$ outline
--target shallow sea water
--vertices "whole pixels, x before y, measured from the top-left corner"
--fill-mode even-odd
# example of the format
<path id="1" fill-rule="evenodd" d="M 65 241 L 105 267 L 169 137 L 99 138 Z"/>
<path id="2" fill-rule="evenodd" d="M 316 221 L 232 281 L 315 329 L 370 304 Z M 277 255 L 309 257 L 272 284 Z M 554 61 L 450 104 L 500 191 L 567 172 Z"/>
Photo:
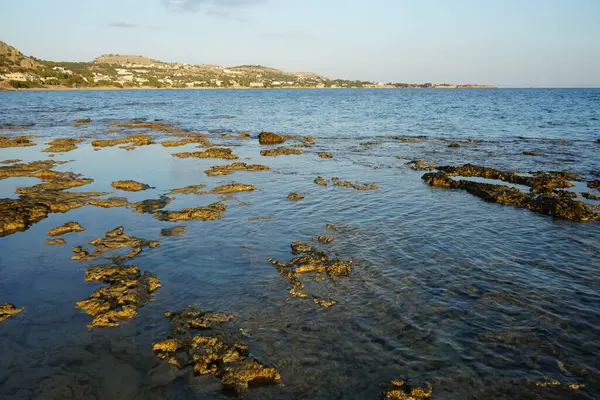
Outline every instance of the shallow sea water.
<path id="1" fill-rule="evenodd" d="M 228 90 L 0 93 L 0 124 L 33 124 L 29 130 L 0 131 L 0 135 L 37 134 L 36 147 L 0 149 L 0 161 L 17 158 L 26 161 L 48 159 L 44 144 L 57 137 L 110 138 L 108 121 L 140 118 L 177 121 L 184 130 L 211 133 L 211 141 L 231 147 L 243 162 L 269 165 L 274 170 L 208 177 L 202 171 L 229 160 L 174 158 L 171 153 L 195 150 L 194 144 L 170 149 L 157 144 L 128 151 L 115 147 L 94 151 L 88 141 L 72 152 L 55 154 L 54 160 L 74 160 L 54 169 L 81 173 L 95 182 L 73 191 L 109 191 L 133 201 L 156 198 L 174 188 L 195 184 L 218 185 L 234 182 L 256 185 L 257 191 L 234 195 L 222 220 L 169 223 L 122 208 L 102 209 L 90 206 L 51 216 L 22 232 L 0 238 L 0 303 L 8 301 L 27 309 L 0 324 L 0 399 L 146 399 L 227 398 L 215 376 L 194 376 L 190 369 L 181 371 L 154 357 L 152 343 L 169 336 L 169 322 L 162 314 L 194 303 L 204 310 L 238 314 L 228 327 L 231 338 L 247 344 L 253 356 L 280 370 L 282 384 L 251 389 L 240 397 L 251 399 L 377 399 L 392 379 L 401 379 L 414 386 L 433 385 L 433 399 L 594 399 L 600 396 L 600 224 L 560 220 L 507 206 L 487 203 L 467 193 L 428 187 L 421 179 L 423 172 L 409 170 L 402 164 L 415 158 L 450 166 L 467 162 L 520 172 L 567 169 L 593 180 L 592 170 L 600 170 L 600 145 L 592 143 L 600 136 L 600 90 L 503 90 Z M 84 282 L 87 263 L 70 260 L 72 246 L 83 245 L 121 224 L 128 234 L 162 242 L 159 247 L 145 250 L 130 262 L 157 275 L 162 282 L 154 301 L 139 309 L 136 317 L 114 328 L 85 328 L 91 318 L 74 307 L 100 285 Z M 291 260 L 290 242 L 328 233 L 326 223 L 337 225 L 336 240 L 320 247 L 355 264 L 351 277 L 307 286 L 307 292 L 339 301 L 337 305 L 325 310 L 307 300 L 289 298 L 287 283 L 266 259 Z M 221 139 L 219 133 L 249 131 L 254 137 L 262 130 L 314 136 L 317 142 L 301 156 L 261 157 L 258 140 Z M 65 235 L 67 246 L 44 246 L 47 230 L 71 220 L 79 222 L 87 231 Z M 372 192 L 312 183 L 317 176 L 378 184 L 381 188 Z M 221 200 L 215 195 L 179 195 L 166 209 L 201 206 Z M 15 188 L 37 183 L 37 178 L 0 179 L 0 197 L 16 197 Z M 111 181 L 131 178 L 155 187 L 136 194 L 112 189 Z M 577 391 L 537 387 L 534 382 L 553 381 L 586 385 Z M 160 229 L 177 225 L 188 227 L 183 237 L 161 237 Z M 422 141 L 408 144 L 390 136 L 423 136 Z M 88 127 L 73 127 L 75 118 L 93 118 Z M 285 198 L 292 190 L 307 196 L 295 203 Z M 332 151 L 334 159 L 318 159 L 318 151 Z M 524 156 L 522 151 L 537 151 L 544 156 Z M 174 139 L 156 131 L 157 141 Z M 260 215 L 274 218 L 248 221 Z M 447 147 L 460 141 L 461 148 Z"/>

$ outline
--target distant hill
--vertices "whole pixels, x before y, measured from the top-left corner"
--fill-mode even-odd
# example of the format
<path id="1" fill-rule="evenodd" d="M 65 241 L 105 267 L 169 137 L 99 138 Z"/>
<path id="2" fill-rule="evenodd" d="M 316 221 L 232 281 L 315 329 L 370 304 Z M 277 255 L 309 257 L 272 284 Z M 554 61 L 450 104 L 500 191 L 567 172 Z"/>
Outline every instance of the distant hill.
<path id="1" fill-rule="evenodd" d="M 105 54 L 89 62 L 63 62 L 45 61 L 23 55 L 20 51 L 0 41 L 0 89 L 51 88 L 83 88 L 106 87 L 129 88 L 298 88 L 335 88 L 352 87 L 385 88 L 407 87 L 414 88 L 439 86 L 431 84 L 382 83 L 365 81 L 333 80 L 313 72 L 286 72 L 279 69 L 258 65 L 245 65 L 226 67 L 210 64 L 195 65 L 182 63 L 172 63 L 156 60 L 140 55 Z M 446 85 L 438 87 L 454 88 L 467 87 L 484 87 L 477 85 Z"/>
<path id="2" fill-rule="evenodd" d="M 24 56 L 20 51 L 4 42 L 0 41 L 0 67 L 5 66 L 17 66 L 23 68 L 34 68 L 40 65 L 37 61 L 29 57 Z"/>

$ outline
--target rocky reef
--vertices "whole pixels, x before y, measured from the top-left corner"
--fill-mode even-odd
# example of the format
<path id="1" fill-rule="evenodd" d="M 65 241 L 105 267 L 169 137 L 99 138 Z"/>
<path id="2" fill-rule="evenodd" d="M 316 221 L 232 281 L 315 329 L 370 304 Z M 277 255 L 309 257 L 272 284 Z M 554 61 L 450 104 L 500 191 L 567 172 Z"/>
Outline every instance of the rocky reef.
<path id="1" fill-rule="evenodd" d="M 266 171 L 271 169 L 267 166 L 257 164 L 251 165 L 241 162 L 237 162 L 229 165 L 214 166 L 205 171 L 204 171 L 206 175 L 210 176 L 223 175 L 227 175 L 231 174 L 236 171 Z"/>
<path id="2" fill-rule="evenodd" d="M 300 149 L 292 147 L 278 147 L 278 148 L 263 150 L 260 153 L 261 156 L 271 156 L 292 155 L 299 155 L 304 154 L 304 151 Z"/>
<path id="3" fill-rule="evenodd" d="M 304 276 L 308 275 L 310 279 L 316 282 L 321 282 L 327 280 L 335 280 L 342 277 L 350 276 L 352 269 L 352 261 L 346 261 L 336 258 L 332 258 L 323 251 L 316 250 L 313 246 L 305 244 L 304 242 L 292 242 L 291 246 L 292 254 L 302 253 L 303 255 L 293 258 L 288 263 L 272 259 L 269 260 L 277 270 L 278 274 L 289 282 L 289 287 L 288 292 L 292 297 L 301 298 L 312 298 L 314 303 L 324 307 L 330 307 L 338 302 L 334 300 L 326 300 L 314 295 L 309 295 L 305 290 L 305 285 L 303 281 Z"/>
<path id="4" fill-rule="evenodd" d="M 147 271 L 141 274 L 139 267 L 134 265 L 113 264 L 93 265 L 86 270 L 86 282 L 101 282 L 107 284 L 93 292 L 88 299 L 77 302 L 76 306 L 94 318 L 88 325 L 88 328 L 99 327 L 113 327 L 119 325 L 120 321 L 131 319 L 137 314 L 137 310 L 153 299 L 151 294 L 161 287 L 161 282 L 151 273 Z"/>
<path id="5" fill-rule="evenodd" d="M 203 207 L 187 208 L 176 211 L 158 211 L 155 215 L 156 219 L 164 221 L 170 221 L 201 220 L 205 221 L 212 220 L 221 219 L 224 215 L 227 205 L 218 203 L 214 203 Z"/>
<path id="6" fill-rule="evenodd" d="M 112 257 L 117 260 L 124 260 L 133 258 L 139 254 L 144 247 L 155 248 L 161 244 L 157 241 L 148 240 L 125 234 L 122 225 L 117 228 L 107 231 L 104 238 L 98 238 L 88 243 L 95 248 L 92 253 L 87 249 L 81 246 L 77 246 L 72 249 L 75 254 L 72 258 L 74 260 L 94 260 L 101 256 L 105 253 L 125 248 L 131 248 L 130 252 L 126 254 Z"/>
<path id="7" fill-rule="evenodd" d="M 155 343 L 152 347 L 157 359 L 166 360 L 172 365 L 180 369 L 191 367 L 197 375 L 213 375 L 219 378 L 224 390 L 240 393 L 247 391 L 250 387 L 276 384 L 280 382 L 281 378 L 277 370 L 266 366 L 249 354 L 248 346 L 237 343 L 227 343 L 219 329 L 220 326 L 235 318 L 233 314 L 207 313 L 194 306 L 190 306 L 185 309 L 178 311 L 164 313 L 171 321 L 171 337 Z M 206 335 L 193 334 L 194 330 L 202 330 Z"/>
<path id="8" fill-rule="evenodd" d="M 233 159 L 238 159 L 239 157 L 232 153 L 232 149 L 228 148 L 212 147 L 204 151 L 175 153 L 171 155 L 175 157 L 182 158 L 210 158 Z"/>
<path id="9" fill-rule="evenodd" d="M 430 186 L 464 190 L 487 201 L 528 209 L 537 213 L 577 221 L 600 220 L 600 215 L 593 208 L 580 201 L 573 200 L 573 193 L 557 188 L 567 188 L 574 185 L 568 181 L 580 178 L 577 174 L 559 171 L 552 171 L 548 172 L 540 171 L 527 175 L 520 175 L 514 172 L 502 171 L 497 169 L 466 164 L 458 167 L 446 166 L 438 167 L 439 172 L 427 173 L 421 178 Z M 471 177 L 476 177 L 499 180 L 514 184 L 530 186 L 529 192 L 505 185 L 477 182 L 462 179 L 458 180 L 453 179 L 452 176 Z"/>
<path id="10" fill-rule="evenodd" d="M 112 182 L 111 186 L 115 188 L 120 190 L 134 192 L 146 190 L 152 187 L 151 186 L 132 180 L 120 180 Z"/>
<path id="11" fill-rule="evenodd" d="M 71 138 L 62 138 L 60 139 L 56 139 L 48 143 L 48 147 L 42 151 L 54 153 L 57 152 L 68 152 L 77 149 L 77 144 L 83 142 L 83 139 Z"/>

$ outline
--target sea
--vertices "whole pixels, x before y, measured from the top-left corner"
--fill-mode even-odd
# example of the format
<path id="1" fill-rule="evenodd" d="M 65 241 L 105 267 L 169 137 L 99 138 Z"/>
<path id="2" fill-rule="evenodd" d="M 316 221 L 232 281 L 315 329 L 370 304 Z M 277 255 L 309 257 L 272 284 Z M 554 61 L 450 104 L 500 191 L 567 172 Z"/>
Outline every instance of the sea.
<path id="1" fill-rule="evenodd" d="M 175 188 L 203 184 L 210 188 L 234 182 L 254 185 L 257 190 L 223 197 L 215 194 L 175 195 L 165 209 L 173 210 L 219 203 L 228 204 L 223 219 L 169 223 L 123 207 L 107 209 L 89 206 L 53 214 L 24 231 L 0 237 L 0 303 L 9 302 L 26 310 L 0 323 L 0 398 L 5 399 L 284 399 L 379 399 L 395 379 L 431 391 L 431 399 L 600 399 L 600 223 L 565 220 L 483 200 L 463 191 L 429 187 L 406 163 L 416 159 L 441 165 L 474 164 L 523 173 L 534 171 L 570 171 L 583 176 L 572 191 L 600 193 L 584 186 L 600 165 L 600 89 L 285 89 L 277 90 L 157 90 L 0 92 L 0 126 L 22 125 L 24 130 L 0 129 L 0 136 L 33 135 L 36 146 L 0 149 L 0 159 L 69 161 L 54 170 L 72 171 L 95 181 L 70 191 L 101 191 L 136 201 L 159 198 Z M 153 344 L 172 335 L 165 312 L 183 309 L 190 304 L 208 312 L 236 314 L 225 328 L 229 339 L 247 345 L 251 356 L 278 371 L 282 381 L 234 394 L 223 390 L 218 376 L 196 375 L 191 367 L 179 369 L 154 356 Z M 133 318 L 109 328 L 87 328 L 92 318 L 75 306 L 103 284 L 85 281 L 86 267 L 110 261 L 73 261 L 71 247 L 82 246 L 121 225 L 127 234 L 161 242 L 128 262 L 156 275 L 163 284 Z M 197 144 L 164 148 L 159 142 L 174 139 L 168 132 L 150 131 L 157 143 L 128 150 L 116 146 L 95 151 L 90 141 L 121 137 L 127 132 L 107 133 L 117 120 L 171 121 L 186 132 L 208 134 L 208 141 L 232 149 L 242 163 L 269 165 L 270 171 L 211 176 L 204 173 L 210 166 L 231 164 L 231 160 L 172 157 L 173 152 L 198 151 Z M 333 258 L 353 261 L 350 277 L 305 281 L 308 294 L 337 301 L 332 307 L 321 307 L 309 299 L 289 296 L 290 284 L 268 260 L 291 261 L 291 242 L 310 242 Z M 315 143 L 300 155 L 261 156 L 257 135 L 263 131 L 313 137 Z M 79 222 L 86 231 L 64 235 L 66 246 L 45 246 L 46 231 L 69 221 Z M 76 150 L 51 156 L 43 150 L 53 138 L 84 138 Z M 18 198 L 15 189 L 39 183 L 37 178 L 0 179 L 0 198 Z M 317 177 L 378 185 L 378 190 L 361 191 L 341 186 L 314 184 Z M 113 189 L 111 181 L 131 179 L 150 185 L 151 189 L 133 193 Z M 185 225 L 182 236 L 160 236 L 161 229 Z M 312 237 L 333 234 L 336 239 L 325 245 Z M 304 194 L 302 201 L 287 200 L 290 191 Z M 73 121 L 86 118 L 93 121 L 78 127 Z M 230 137 L 248 131 L 250 139 Z M 333 158 L 319 158 L 318 152 L 330 152 Z"/>

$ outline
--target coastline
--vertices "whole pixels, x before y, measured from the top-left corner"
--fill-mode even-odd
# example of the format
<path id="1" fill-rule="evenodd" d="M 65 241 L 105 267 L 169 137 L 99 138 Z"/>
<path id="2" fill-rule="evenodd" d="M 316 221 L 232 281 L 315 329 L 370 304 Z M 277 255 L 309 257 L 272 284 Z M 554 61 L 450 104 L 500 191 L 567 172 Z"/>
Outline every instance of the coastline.
<path id="1" fill-rule="evenodd" d="M 77 87 L 55 86 L 47 86 L 49 87 L 27 88 L 10 88 L 0 87 L 0 92 L 42 91 L 129 91 L 133 90 L 137 91 L 152 90 L 280 90 L 293 89 L 297 90 L 306 89 L 316 90 L 331 89 L 389 89 L 393 90 L 404 89 L 410 90 L 417 89 L 449 89 L 444 87 L 421 88 L 415 87 L 411 88 L 393 87 L 353 87 L 349 88 L 345 87 L 302 87 L 298 86 L 280 87 L 216 87 L 188 87 L 184 88 L 166 87 L 134 87 L 122 88 L 106 86 L 92 87 Z M 475 86 L 471 87 L 463 87 L 451 88 L 456 90 L 465 89 L 498 89 L 498 87 L 492 86 Z"/>

